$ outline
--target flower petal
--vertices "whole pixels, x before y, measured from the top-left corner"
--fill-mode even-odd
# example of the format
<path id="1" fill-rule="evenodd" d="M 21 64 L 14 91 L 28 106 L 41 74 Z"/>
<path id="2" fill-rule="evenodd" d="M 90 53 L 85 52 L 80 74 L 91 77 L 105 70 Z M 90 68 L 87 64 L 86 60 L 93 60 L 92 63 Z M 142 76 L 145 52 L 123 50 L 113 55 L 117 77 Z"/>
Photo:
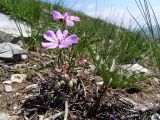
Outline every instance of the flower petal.
<path id="1" fill-rule="evenodd" d="M 63 33 L 63 38 L 66 38 L 68 34 L 68 30 L 64 30 Z"/>
<path id="2" fill-rule="evenodd" d="M 58 42 L 57 38 L 55 34 L 52 30 L 48 30 L 43 36 L 45 39 L 51 42 Z"/>
<path id="3" fill-rule="evenodd" d="M 69 36 L 65 39 L 65 43 L 69 44 L 72 43 L 70 44 L 77 43 L 79 39 L 77 36 L 77 35 L 74 34 Z"/>
<path id="4" fill-rule="evenodd" d="M 79 17 L 75 16 L 70 16 L 70 20 L 75 21 L 81 21 Z"/>
<path id="5" fill-rule="evenodd" d="M 71 42 L 67 42 L 64 40 L 63 39 L 59 45 L 59 48 L 68 48 L 73 45 L 72 44 Z"/>
<path id="6" fill-rule="evenodd" d="M 57 43 L 47 42 L 49 43 L 43 42 L 42 43 L 42 47 L 46 49 L 50 49 L 58 47 L 58 44 Z"/>
<path id="7" fill-rule="evenodd" d="M 68 27 L 73 27 L 74 26 L 74 22 L 70 20 L 66 20 L 66 23 Z"/>
<path id="8" fill-rule="evenodd" d="M 59 12 L 57 11 L 53 11 L 52 14 L 53 19 L 56 20 L 60 19 L 64 19 L 63 15 Z"/>
<path id="9" fill-rule="evenodd" d="M 63 16 L 65 20 L 70 19 L 71 14 L 69 12 L 65 12 Z"/>
<path id="10" fill-rule="evenodd" d="M 63 39 L 63 35 L 61 30 L 59 28 L 56 33 L 58 39 L 61 40 Z"/>
<path id="11" fill-rule="evenodd" d="M 72 44 L 77 43 L 79 38 L 75 35 L 70 35 L 72 36 L 69 36 L 64 40 L 61 41 L 59 45 L 59 48 L 68 48 L 72 46 Z"/>
<path id="12" fill-rule="evenodd" d="M 68 48 L 73 44 L 67 44 L 63 41 L 65 40 L 61 41 L 61 45 L 60 43 L 59 48 Z"/>

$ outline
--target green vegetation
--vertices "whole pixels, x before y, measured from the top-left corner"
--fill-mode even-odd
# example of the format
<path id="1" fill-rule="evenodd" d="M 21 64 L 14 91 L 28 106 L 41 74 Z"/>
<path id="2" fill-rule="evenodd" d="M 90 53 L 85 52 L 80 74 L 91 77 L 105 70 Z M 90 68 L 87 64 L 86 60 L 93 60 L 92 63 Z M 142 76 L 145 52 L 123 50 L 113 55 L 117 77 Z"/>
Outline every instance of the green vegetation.
<path id="1" fill-rule="evenodd" d="M 11 15 L 11 18 L 16 20 L 18 19 L 23 20 L 32 26 L 33 30 L 32 35 L 28 43 L 27 47 L 33 50 L 39 50 L 40 52 L 41 47 L 42 35 L 46 30 L 50 29 L 54 30 L 58 28 L 62 28 L 58 21 L 53 21 L 51 15 L 52 10 L 57 10 L 63 13 L 66 11 L 71 11 L 75 15 L 81 17 L 81 22 L 77 23 L 74 28 L 69 28 L 69 30 L 76 34 L 80 39 L 78 43 L 71 49 L 74 50 L 74 55 L 75 59 L 86 57 L 93 61 L 95 65 L 98 72 L 104 80 L 107 86 L 111 87 L 134 88 L 139 89 L 141 88 L 134 83 L 138 81 L 145 79 L 141 76 L 133 76 L 128 78 L 124 78 L 118 74 L 118 68 L 112 69 L 113 65 L 118 65 L 129 64 L 132 59 L 136 59 L 137 62 L 143 64 L 144 56 L 147 57 L 156 64 L 160 67 L 160 51 L 156 39 L 152 33 L 152 25 L 149 21 L 150 18 L 146 19 L 146 22 L 151 33 L 151 38 L 141 33 L 145 31 L 143 29 L 139 30 L 129 28 L 128 30 L 119 25 L 119 27 L 109 22 L 109 19 L 106 23 L 102 20 L 89 17 L 80 12 L 75 12 L 63 7 L 59 4 L 52 5 L 47 3 L 43 3 L 39 1 L 35 0 L 4 0 L 0 2 L 0 11 Z M 149 8 L 149 6 L 145 6 L 145 10 Z M 55 48 L 54 53 L 55 51 L 55 55 L 57 51 Z M 69 49 L 64 52 L 71 51 Z M 142 14 L 145 14 L 145 12 L 142 11 Z M 160 26 L 157 26 L 158 31 Z M 144 6 L 140 6 L 141 9 Z M 97 56 L 99 57 L 97 60 Z"/>

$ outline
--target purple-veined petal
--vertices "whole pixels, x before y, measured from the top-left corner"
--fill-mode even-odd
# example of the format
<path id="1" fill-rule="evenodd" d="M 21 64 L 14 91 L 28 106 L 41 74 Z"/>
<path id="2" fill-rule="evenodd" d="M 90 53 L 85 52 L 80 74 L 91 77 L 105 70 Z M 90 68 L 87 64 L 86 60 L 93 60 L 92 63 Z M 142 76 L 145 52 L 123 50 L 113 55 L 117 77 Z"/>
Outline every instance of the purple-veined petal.
<path id="1" fill-rule="evenodd" d="M 70 16 L 70 20 L 75 21 L 81 21 L 79 17 L 75 16 Z"/>
<path id="2" fill-rule="evenodd" d="M 56 35 L 59 40 L 62 40 L 63 39 L 63 35 L 61 30 L 59 28 L 56 32 Z"/>
<path id="3" fill-rule="evenodd" d="M 52 30 L 48 30 L 43 36 L 45 39 L 51 42 L 57 42 L 58 41 L 56 36 L 54 32 Z"/>
<path id="4" fill-rule="evenodd" d="M 65 39 L 65 43 L 66 43 L 70 44 L 71 42 L 71 44 L 76 43 L 78 42 L 79 38 L 78 39 L 77 35 L 74 34 L 69 36 Z"/>
<path id="5" fill-rule="evenodd" d="M 70 20 L 66 20 L 66 23 L 68 27 L 73 27 L 74 26 L 74 22 Z"/>
<path id="6" fill-rule="evenodd" d="M 68 34 L 68 30 L 64 30 L 63 33 L 63 38 L 66 38 Z"/>
<path id="7" fill-rule="evenodd" d="M 54 43 L 50 42 L 46 43 L 47 42 L 42 42 L 42 47 L 46 49 L 50 49 L 58 47 L 58 43 Z"/>
<path id="8" fill-rule="evenodd" d="M 53 11 L 52 14 L 54 20 L 63 19 L 64 19 L 63 15 L 59 12 L 57 11 Z"/>
<path id="9" fill-rule="evenodd" d="M 65 20 L 70 19 L 71 14 L 69 12 L 65 12 L 63 16 Z"/>
<path id="10" fill-rule="evenodd" d="M 66 40 L 62 40 L 60 44 L 59 43 L 59 48 L 68 48 L 73 45 L 71 44 L 73 43 L 68 43 L 64 41 Z"/>

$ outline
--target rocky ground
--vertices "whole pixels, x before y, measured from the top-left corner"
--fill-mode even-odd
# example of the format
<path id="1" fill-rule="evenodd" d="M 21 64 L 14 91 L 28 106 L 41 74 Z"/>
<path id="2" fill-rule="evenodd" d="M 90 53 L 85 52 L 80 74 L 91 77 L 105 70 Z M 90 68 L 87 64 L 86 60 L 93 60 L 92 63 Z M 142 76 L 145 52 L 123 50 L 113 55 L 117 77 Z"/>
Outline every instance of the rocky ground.
<path id="1" fill-rule="evenodd" d="M 105 88 L 102 79 L 94 73 L 88 71 L 92 69 L 88 67 L 82 74 L 81 76 L 77 76 L 78 72 L 74 74 L 77 77 L 70 78 L 66 75 L 62 75 L 58 70 L 53 69 L 53 67 L 46 67 L 48 63 L 49 59 L 45 54 L 41 55 L 35 52 L 28 52 L 28 59 L 23 60 L 19 62 L 14 61 L 5 63 L 1 60 L 0 67 L 0 87 L 0 98 L 1 96 L 0 103 L 1 104 L 0 109 L 2 116 L 11 117 L 16 120 L 16 119 L 25 120 L 29 119 L 36 120 L 41 120 L 63 119 L 65 116 L 69 119 L 74 119 L 78 120 L 85 119 L 90 119 L 131 120 L 158 120 L 159 118 L 160 108 L 159 104 L 160 100 L 160 91 L 159 89 L 160 85 L 158 79 L 154 80 L 152 79 L 144 81 L 137 83 L 144 87 L 142 91 L 136 91 L 129 89 L 121 89 Z"/>

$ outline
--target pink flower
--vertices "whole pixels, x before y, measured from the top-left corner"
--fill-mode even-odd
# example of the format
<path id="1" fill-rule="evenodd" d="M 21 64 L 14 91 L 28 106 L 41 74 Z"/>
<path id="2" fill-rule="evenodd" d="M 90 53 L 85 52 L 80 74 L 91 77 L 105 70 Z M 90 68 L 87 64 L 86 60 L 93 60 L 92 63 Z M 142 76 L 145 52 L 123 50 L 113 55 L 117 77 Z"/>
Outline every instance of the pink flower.
<path id="1" fill-rule="evenodd" d="M 49 30 L 43 35 L 46 40 L 50 42 L 42 42 L 42 46 L 46 49 L 58 48 L 70 48 L 68 47 L 72 46 L 72 44 L 77 43 L 79 38 L 74 34 L 73 34 L 69 36 L 66 35 L 68 35 L 68 31 L 67 30 L 61 31 L 62 30 L 58 29 L 55 34 L 54 32 L 55 31 Z"/>
<path id="2" fill-rule="evenodd" d="M 58 20 L 61 19 L 65 20 L 67 26 L 69 27 L 73 27 L 74 26 L 74 22 L 72 21 L 80 21 L 80 18 L 76 16 L 70 16 L 72 15 L 68 12 L 65 12 L 63 16 L 61 13 L 57 11 L 53 11 L 52 14 L 54 20 Z"/>

